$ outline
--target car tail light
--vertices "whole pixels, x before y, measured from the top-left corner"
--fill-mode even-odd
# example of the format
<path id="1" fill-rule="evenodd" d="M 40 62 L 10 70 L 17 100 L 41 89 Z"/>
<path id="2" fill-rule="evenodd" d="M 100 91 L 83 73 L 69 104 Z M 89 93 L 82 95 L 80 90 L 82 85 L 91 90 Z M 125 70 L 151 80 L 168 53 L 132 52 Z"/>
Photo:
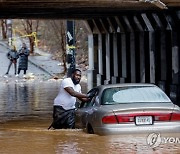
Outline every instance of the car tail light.
<path id="1" fill-rule="evenodd" d="M 170 113 L 162 114 L 164 113 L 159 114 L 155 113 L 157 114 L 154 114 L 154 120 L 157 121 L 170 121 L 171 114 Z"/>
<path id="2" fill-rule="evenodd" d="M 115 124 L 119 123 L 132 122 L 134 121 L 134 116 L 128 115 L 118 115 L 116 116 L 112 115 L 110 116 L 105 116 L 102 118 L 102 122 L 105 124 Z"/>
<path id="3" fill-rule="evenodd" d="M 155 122 L 156 121 L 180 121 L 180 113 L 163 113 L 145 112 L 147 113 L 143 112 L 145 113 L 140 113 L 124 114 L 119 114 L 115 116 L 116 115 L 105 116 L 102 118 L 102 122 L 105 124 L 109 124 L 126 123 L 133 122 L 135 121 L 135 117 L 138 116 L 152 116 Z"/>
<path id="4" fill-rule="evenodd" d="M 180 113 L 172 113 L 171 117 L 171 121 L 180 121 Z"/>
<path id="5" fill-rule="evenodd" d="M 134 122 L 135 117 L 138 116 L 152 116 L 155 122 L 156 121 L 169 121 L 171 116 L 171 114 L 169 113 L 134 113 L 132 114 L 118 115 L 117 114 L 117 118 L 119 122 L 119 123 L 128 122 Z"/>
<path id="6" fill-rule="evenodd" d="M 166 113 L 149 112 L 142 112 L 144 113 L 139 113 L 123 114 L 119 114 L 115 116 L 116 115 L 105 116 L 102 118 L 102 122 L 105 124 L 115 124 L 120 123 L 118 124 L 124 123 L 128 123 L 133 122 L 135 121 L 135 117 L 138 116 L 152 116 L 155 122 L 156 121 L 170 121 L 170 119 L 175 121 L 176 120 L 180 120 L 180 116 L 179 112 L 177 115 L 177 113 L 173 113 L 172 117 L 170 112 Z"/>
<path id="7" fill-rule="evenodd" d="M 127 115 L 126 114 L 124 115 L 118 115 L 117 118 L 119 123 L 132 122 L 134 122 L 134 117 L 136 116 L 131 114 Z"/>
<path id="8" fill-rule="evenodd" d="M 117 120 L 116 116 L 112 115 L 108 116 L 104 116 L 102 119 L 102 122 L 105 124 L 117 124 L 118 123 Z"/>

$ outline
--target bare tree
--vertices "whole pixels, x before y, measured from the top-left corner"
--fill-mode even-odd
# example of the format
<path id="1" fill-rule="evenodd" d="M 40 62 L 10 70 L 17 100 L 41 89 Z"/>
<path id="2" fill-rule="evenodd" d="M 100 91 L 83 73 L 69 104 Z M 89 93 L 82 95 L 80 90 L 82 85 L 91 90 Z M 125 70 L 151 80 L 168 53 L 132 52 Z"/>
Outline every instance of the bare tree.
<path id="1" fill-rule="evenodd" d="M 76 20 L 75 23 L 75 35 L 76 39 L 75 37 L 76 45 L 76 59 L 77 63 L 82 70 L 86 70 L 88 65 L 88 32 L 86 26 L 85 26 L 83 21 L 79 20 Z"/>
<path id="2" fill-rule="evenodd" d="M 22 20 L 22 24 L 24 28 L 24 30 L 28 36 L 30 47 L 30 53 L 33 54 L 34 52 L 35 38 L 33 34 L 33 32 L 37 33 L 39 25 L 39 20 Z"/>
<path id="3" fill-rule="evenodd" d="M 8 30 L 7 25 L 7 20 L 5 19 L 1 19 L 1 23 L 2 31 L 2 37 L 3 39 L 7 39 L 7 28 Z"/>
<path id="4" fill-rule="evenodd" d="M 48 22 L 51 24 L 51 28 L 52 28 L 54 33 L 52 34 L 55 36 L 55 40 L 53 41 L 55 41 L 58 48 L 58 50 L 56 54 L 56 56 L 57 56 L 61 59 L 63 63 L 64 71 L 63 73 L 66 73 L 67 72 L 66 59 L 66 24 L 65 26 L 66 21 L 64 20 L 51 20 L 51 22 Z"/>
<path id="5" fill-rule="evenodd" d="M 39 48 L 52 54 L 53 54 L 53 58 L 62 62 L 64 68 L 64 72 L 62 73 L 66 73 L 67 71 L 66 60 L 66 27 L 67 21 L 65 20 L 45 20 L 41 22 L 41 28 L 39 31 L 39 40 L 40 40 L 39 44 Z M 88 62 L 88 47 L 87 49 L 88 44 L 87 33 L 88 35 L 87 30 L 83 22 L 81 21 L 75 21 L 75 34 L 76 40 L 75 38 L 76 46 L 75 44 L 76 57 L 76 61 L 79 66 L 80 67 L 84 70 L 88 69 L 87 68 Z"/>

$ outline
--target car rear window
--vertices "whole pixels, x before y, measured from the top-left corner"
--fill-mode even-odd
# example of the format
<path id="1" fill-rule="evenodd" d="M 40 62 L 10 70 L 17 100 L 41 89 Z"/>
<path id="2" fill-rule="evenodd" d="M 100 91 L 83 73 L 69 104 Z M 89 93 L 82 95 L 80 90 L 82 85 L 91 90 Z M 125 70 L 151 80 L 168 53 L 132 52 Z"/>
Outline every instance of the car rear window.
<path id="1" fill-rule="evenodd" d="M 102 95 L 102 104 L 106 105 L 111 104 L 128 103 L 140 102 L 144 103 L 157 102 L 171 102 L 169 98 L 167 96 L 160 88 L 152 86 L 153 87 L 147 86 L 149 87 L 143 87 L 145 86 L 139 87 L 140 86 L 136 87 L 116 87 L 105 89 Z"/>

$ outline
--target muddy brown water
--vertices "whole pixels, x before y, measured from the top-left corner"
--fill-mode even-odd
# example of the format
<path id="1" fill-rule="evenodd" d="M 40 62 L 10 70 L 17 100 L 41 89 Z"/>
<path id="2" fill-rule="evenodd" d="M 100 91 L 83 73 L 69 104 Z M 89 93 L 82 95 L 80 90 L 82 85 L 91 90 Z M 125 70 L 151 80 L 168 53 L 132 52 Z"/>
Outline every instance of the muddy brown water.
<path id="1" fill-rule="evenodd" d="M 98 153 L 107 154 L 120 154 L 118 153 L 127 154 L 125 153 L 132 154 L 138 153 L 141 154 L 147 153 L 149 154 L 154 153 L 158 154 L 163 153 L 171 154 L 170 153 L 180 154 L 180 143 L 172 143 L 174 138 L 180 138 L 180 134 L 162 134 L 168 137 L 172 138 L 171 142 L 163 143 L 158 146 L 154 148 L 150 147 L 147 143 L 147 138 L 148 134 L 126 134 L 107 136 L 101 136 L 93 134 L 88 134 L 81 129 L 69 130 L 47 130 L 52 120 L 52 110 L 53 100 L 56 95 L 58 91 L 59 81 L 50 81 L 40 82 L 22 81 L 24 82 L 5 83 L 1 83 L 0 92 L 0 154 L 42 154 L 87 154 L 100 154 Z"/>

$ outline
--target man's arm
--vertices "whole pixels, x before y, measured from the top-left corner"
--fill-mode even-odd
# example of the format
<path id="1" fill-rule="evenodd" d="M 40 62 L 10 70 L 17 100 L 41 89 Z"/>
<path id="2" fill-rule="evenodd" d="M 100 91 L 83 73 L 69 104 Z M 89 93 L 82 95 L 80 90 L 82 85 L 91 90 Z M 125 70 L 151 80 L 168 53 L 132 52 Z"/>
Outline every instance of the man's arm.
<path id="1" fill-rule="evenodd" d="M 89 100 L 88 95 L 84 94 L 74 91 L 72 87 L 67 87 L 65 88 L 64 88 L 70 95 L 77 98 L 82 101 L 88 101 Z"/>

